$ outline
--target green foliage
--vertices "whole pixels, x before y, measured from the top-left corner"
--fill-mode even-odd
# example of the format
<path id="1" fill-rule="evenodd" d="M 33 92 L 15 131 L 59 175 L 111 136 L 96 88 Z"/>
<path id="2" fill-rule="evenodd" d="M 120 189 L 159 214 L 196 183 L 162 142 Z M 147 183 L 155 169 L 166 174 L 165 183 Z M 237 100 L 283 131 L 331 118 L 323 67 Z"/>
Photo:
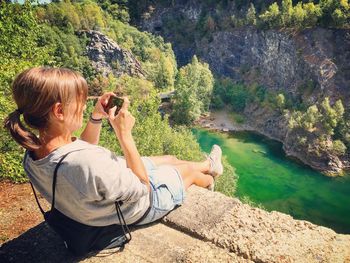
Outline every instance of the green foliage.
<path id="1" fill-rule="evenodd" d="M 194 56 L 191 63 L 181 68 L 178 74 L 175 85 L 176 93 L 174 97 L 173 116 L 172 116 L 176 123 L 183 124 L 190 124 L 194 121 L 199 118 L 200 114 L 209 110 L 210 100 L 213 88 L 213 83 L 214 79 L 210 70 L 208 64 L 199 62 L 196 56 Z"/>
<path id="2" fill-rule="evenodd" d="M 214 109 L 220 109 L 224 108 L 225 104 L 220 96 L 220 95 L 214 93 L 211 100 L 211 108 Z M 215 88 L 214 89 L 215 91 Z"/>
<path id="3" fill-rule="evenodd" d="M 347 148 L 341 140 L 337 140 L 333 141 L 332 149 L 335 155 L 341 155 L 345 154 L 345 153 L 347 149 Z"/>
<path id="4" fill-rule="evenodd" d="M 289 126 L 291 129 L 295 128 L 300 127 L 310 132 L 312 132 L 318 129 L 318 134 L 334 135 L 334 130 L 340 122 L 343 116 L 344 112 L 344 108 L 342 104 L 341 100 L 339 100 L 335 103 L 333 107 L 330 105 L 328 96 L 322 101 L 320 106 L 314 105 L 310 106 L 305 113 L 298 111 L 294 111 L 289 121 Z"/>
<path id="5" fill-rule="evenodd" d="M 268 28 L 275 28 L 281 26 L 282 22 L 280 14 L 280 12 L 278 4 L 276 2 L 269 6 L 269 7 L 267 11 L 259 16 L 260 20 L 261 18 L 262 23 L 268 26 Z"/>
<path id="6" fill-rule="evenodd" d="M 245 121 L 245 117 L 241 114 L 235 112 L 231 112 L 230 115 L 230 116 L 232 119 L 234 123 L 243 124 Z"/>
<path id="7" fill-rule="evenodd" d="M 117 21 L 109 21 L 110 30 L 104 32 L 123 47 L 131 51 L 142 63 L 142 68 L 147 72 L 147 79 L 155 83 L 156 87 L 161 90 L 171 90 L 174 86 L 175 77 L 177 73 L 177 67 L 174 53 L 172 49 L 171 44 L 167 43 L 159 36 L 154 36 L 146 32 L 140 32 L 135 28 Z"/>
<path id="8" fill-rule="evenodd" d="M 127 1 L 119 0 L 98 0 L 97 2 L 102 8 L 104 10 L 111 15 L 113 19 L 121 21 L 124 23 L 125 23 L 129 22 L 130 18 L 127 5 Z"/>
<path id="9" fill-rule="evenodd" d="M 322 14 L 321 7 L 318 5 L 313 4 L 315 3 L 310 2 L 308 3 L 303 4 L 303 9 L 305 10 L 306 14 L 304 20 L 304 27 L 312 27 L 316 26 L 319 18 L 320 18 Z"/>
<path id="10" fill-rule="evenodd" d="M 217 79 L 215 82 L 214 89 L 214 93 L 216 96 L 220 96 L 223 102 L 231 106 L 234 111 L 242 112 L 246 106 L 247 102 L 253 99 L 252 93 L 245 85 L 241 84 L 237 84 L 235 83 L 231 80 L 227 78 L 223 78 L 225 79 Z"/>
<path id="11" fill-rule="evenodd" d="M 348 0 L 321 0 L 317 3 L 310 2 L 304 3 L 301 1 L 297 3 L 293 6 L 292 0 L 282 0 L 282 7 L 280 13 L 278 4 L 276 2 L 270 5 L 268 9 L 259 16 L 261 26 L 266 28 L 295 27 L 300 29 L 308 27 L 313 27 L 319 25 L 326 27 L 336 27 L 345 28 L 349 27 L 350 9 L 348 2 Z"/>
<path id="12" fill-rule="evenodd" d="M 289 26 L 290 24 L 290 22 L 294 14 L 293 9 L 292 0 L 282 0 L 282 16 L 281 14 L 282 24 L 285 26 Z"/>
<path id="13" fill-rule="evenodd" d="M 256 11 L 253 3 L 251 3 L 246 15 L 246 20 L 247 24 L 254 25 L 256 25 L 257 22 L 256 17 Z"/>
<path id="14" fill-rule="evenodd" d="M 335 135 L 334 137 L 343 141 L 347 147 L 347 149 L 350 149 L 350 119 L 349 112 L 348 112 L 344 114 L 342 119 L 340 120 L 338 125 L 336 129 L 335 130 Z"/>
<path id="15" fill-rule="evenodd" d="M 323 14 L 320 20 L 321 25 L 326 26 L 331 26 L 340 27 L 344 26 L 344 24 L 348 23 L 347 19 L 348 20 L 350 16 L 350 10 L 348 2 L 348 0 L 320 0 L 319 4 L 321 8 Z"/>
<path id="16" fill-rule="evenodd" d="M 337 125 L 340 120 L 341 120 L 344 113 L 344 108 L 341 101 L 339 100 L 335 103 L 334 107 L 331 107 L 329 102 L 329 98 L 327 96 L 321 104 L 322 114 L 322 121 L 321 119 L 324 128 L 327 134 L 332 135 L 334 134 L 334 129 Z"/>
<path id="17" fill-rule="evenodd" d="M 42 27 L 36 22 L 31 5 L 26 1 L 24 5 L 16 4 L 8 4 L 2 1 L 0 4 L 0 62 L 0 117 L 1 123 L 16 107 L 12 99 L 10 85 L 15 75 L 27 68 L 47 63 L 50 59 L 50 55 L 52 51 L 49 47 L 41 46 L 38 40 L 42 32 Z M 25 175 L 21 165 L 23 153 L 23 149 L 20 148 L 5 130 L 1 126 L 0 131 L 0 170 L 1 178 L 9 178 L 17 182 L 24 181 Z"/>
<path id="18" fill-rule="evenodd" d="M 222 161 L 224 169 L 224 173 L 219 177 L 215 183 L 215 191 L 221 192 L 222 193 L 228 196 L 234 196 L 234 195 L 236 191 L 238 179 L 238 175 L 235 173 L 235 169 L 231 166 L 227 160 L 226 156 L 223 156 Z"/>
<path id="19" fill-rule="evenodd" d="M 327 96 L 320 104 L 319 106 L 315 105 L 310 105 L 306 112 L 294 111 L 289 117 L 289 129 L 302 129 L 305 135 L 313 135 L 314 144 L 308 141 L 307 137 L 303 136 L 303 140 L 299 140 L 298 143 L 305 146 L 307 144 L 312 145 L 312 149 L 309 150 L 320 156 L 322 151 L 326 151 L 331 152 L 336 155 L 342 155 L 348 150 L 344 142 L 348 143 L 349 136 L 347 127 L 348 123 L 346 119 L 342 119 L 345 111 L 340 99 L 331 107 L 329 100 Z"/>

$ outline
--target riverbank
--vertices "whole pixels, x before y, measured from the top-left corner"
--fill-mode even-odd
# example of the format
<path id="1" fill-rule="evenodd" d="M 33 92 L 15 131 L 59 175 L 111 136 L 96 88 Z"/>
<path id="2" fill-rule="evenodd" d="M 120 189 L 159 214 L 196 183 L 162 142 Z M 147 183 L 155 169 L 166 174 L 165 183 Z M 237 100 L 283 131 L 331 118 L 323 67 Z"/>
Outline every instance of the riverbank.
<path id="1" fill-rule="evenodd" d="M 246 124 L 242 123 L 237 123 L 233 121 L 233 118 L 227 110 L 221 110 L 217 111 L 214 111 L 209 113 L 209 114 L 201 116 L 199 120 L 195 122 L 195 124 L 203 128 L 209 129 L 210 130 L 227 132 L 230 131 L 254 131 L 254 129 L 250 126 Z"/>
<path id="2" fill-rule="evenodd" d="M 268 129 L 259 129 L 259 126 L 257 127 L 250 123 L 245 122 L 239 123 L 234 120 L 234 114 L 230 112 L 228 108 L 224 108 L 223 110 L 214 111 L 200 117 L 200 119 L 194 124 L 200 127 L 213 131 L 221 132 L 240 131 L 248 131 L 257 133 L 267 137 L 268 138 L 280 142 L 283 146 L 283 150 L 287 157 L 310 167 L 315 170 L 320 172 L 324 175 L 331 177 L 342 176 L 349 173 L 346 169 L 348 169 L 349 164 L 340 165 L 337 161 L 332 158 L 328 161 L 327 165 L 321 164 L 319 160 L 307 158 L 308 156 L 303 152 L 301 153 L 297 151 L 292 147 L 286 143 L 284 139 L 288 139 L 288 132 L 286 138 L 282 138 L 278 132 L 272 134 L 268 132 Z"/>

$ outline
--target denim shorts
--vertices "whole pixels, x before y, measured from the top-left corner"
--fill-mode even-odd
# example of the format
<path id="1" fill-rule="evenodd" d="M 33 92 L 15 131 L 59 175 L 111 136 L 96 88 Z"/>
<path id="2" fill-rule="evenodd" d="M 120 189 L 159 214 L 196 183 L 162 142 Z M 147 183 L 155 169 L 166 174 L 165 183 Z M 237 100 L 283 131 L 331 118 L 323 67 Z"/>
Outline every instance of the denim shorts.
<path id="1" fill-rule="evenodd" d="M 185 190 L 182 178 L 178 170 L 174 167 L 170 165 L 164 165 L 156 166 L 150 158 L 146 157 L 141 157 L 144 164 L 150 179 L 150 183 L 153 195 L 153 202 L 150 210 L 147 216 L 140 222 L 136 225 L 141 225 L 149 223 L 157 220 L 161 218 L 167 214 L 176 207 L 182 204 L 185 198 Z"/>

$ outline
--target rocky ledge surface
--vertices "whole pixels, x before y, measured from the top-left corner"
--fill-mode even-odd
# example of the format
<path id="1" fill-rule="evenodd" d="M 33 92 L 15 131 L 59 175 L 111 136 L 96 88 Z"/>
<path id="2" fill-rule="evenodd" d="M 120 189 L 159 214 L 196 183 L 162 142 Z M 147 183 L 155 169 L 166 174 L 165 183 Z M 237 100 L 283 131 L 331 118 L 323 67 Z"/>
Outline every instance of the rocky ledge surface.
<path id="1" fill-rule="evenodd" d="M 160 223 L 156 223 L 136 229 L 132 231 L 133 238 L 123 251 L 103 252 L 84 258 L 74 258 L 67 252 L 58 236 L 47 227 L 45 223 L 40 224 L 14 239 L 7 242 L 0 247 L 0 262 L 161 262 L 333 262 L 350 262 L 350 235 L 337 234 L 333 230 L 300 220 L 295 220 L 290 216 L 275 211 L 269 212 L 243 204 L 237 199 L 228 197 L 216 192 L 211 192 L 202 188 L 192 186 L 187 193 L 187 197 L 183 205 L 166 216 Z"/>

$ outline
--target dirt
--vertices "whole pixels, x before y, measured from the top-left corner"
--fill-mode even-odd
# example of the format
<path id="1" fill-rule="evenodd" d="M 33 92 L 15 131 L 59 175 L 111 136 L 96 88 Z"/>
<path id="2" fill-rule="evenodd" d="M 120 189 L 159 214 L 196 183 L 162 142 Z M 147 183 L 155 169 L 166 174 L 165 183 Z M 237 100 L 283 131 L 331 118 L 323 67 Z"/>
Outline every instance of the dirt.
<path id="1" fill-rule="evenodd" d="M 0 181 L 0 226 L 1 224 L 0 233 L 0 245 L 18 236 L 43 221 L 43 217 L 36 203 L 35 198 L 29 183 L 19 184 L 15 184 L 8 181 Z M 39 199 L 43 207 L 47 208 L 48 206 L 46 201 L 39 195 Z"/>
<path id="2" fill-rule="evenodd" d="M 210 130 L 221 131 L 244 131 L 253 130 L 253 128 L 246 124 L 243 124 L 235 123 L 230 115 L 229 111 L 231 111 L 227 108 L 224 108 L 226 109 L 209 112 L 211 113 L 206 116 L 201 116 L 201 118 L 195 123 L 202 127 Z"/>

